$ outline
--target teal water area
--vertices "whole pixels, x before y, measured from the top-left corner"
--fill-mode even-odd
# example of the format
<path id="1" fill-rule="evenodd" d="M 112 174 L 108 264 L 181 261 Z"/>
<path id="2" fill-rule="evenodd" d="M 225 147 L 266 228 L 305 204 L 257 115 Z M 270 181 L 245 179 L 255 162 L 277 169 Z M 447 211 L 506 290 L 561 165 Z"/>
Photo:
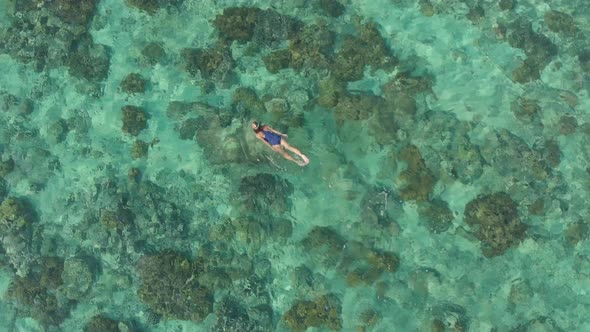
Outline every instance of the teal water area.
<path id="1" fill-rule="evenodd" d="M 590 144 L 590 6 L 586 1 L 290 0 L 125 0 L 0 0 L 0 331 L 590 331 L 590 244 L 589 240 Z M 255 119 L 289 136 L 281 138 L 311 159 L 303 168 L 257 140 L 250 124 Z"/>

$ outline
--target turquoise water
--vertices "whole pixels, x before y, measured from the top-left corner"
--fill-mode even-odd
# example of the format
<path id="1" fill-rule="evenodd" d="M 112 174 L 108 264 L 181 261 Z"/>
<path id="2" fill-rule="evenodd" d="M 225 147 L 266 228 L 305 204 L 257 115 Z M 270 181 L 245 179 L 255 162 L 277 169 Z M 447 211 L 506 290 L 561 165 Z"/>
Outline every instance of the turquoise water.
<path id="1" fill-rule="evenodd" d="M 296 0 L 292 1 L 102 0 L 0 0 L 0 295 L 0 331 L 590 331 L 590 243 L 588 237 L 590 98 L 589 6 L 583 1 L 514 1 Z M 250 127 L 255 119 L 289 136 L 282 138 L 310 158 L 310 164 L 300 167 L 257 140 Z"/>

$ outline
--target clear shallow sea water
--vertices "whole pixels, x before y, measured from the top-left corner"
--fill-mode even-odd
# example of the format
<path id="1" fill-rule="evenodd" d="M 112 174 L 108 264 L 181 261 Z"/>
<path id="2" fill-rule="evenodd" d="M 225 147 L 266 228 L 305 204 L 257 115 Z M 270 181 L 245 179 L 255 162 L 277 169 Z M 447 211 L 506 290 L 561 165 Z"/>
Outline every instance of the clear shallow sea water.
<path id="1" fill-rule="evenodd" d="M 590 331 L 590 243 L 588 237 L 590 106 L 589 6 L 584 1 L 385 1 L 144 1 L 145 11 L 123 1 L 0 1 L 0 151 L 1 155 L 0 218 L 0 331 L 286 331 L 290 330 L 397 331 Z M 283 159 L 255 138 L 249 123 L 255 119 L 271 125 L 312 160 L 303 168 Z M 288 50 L 283 70 L 270 70 L 266 58 L 278 50 Z M 218 18 L 230 7 L 256 8 L 223 22 Z M 145 83 L 127 84 L 122 83 L 130 73 L 138 73 Z M 351 75 L 360 66 L 362 75 Z"/>

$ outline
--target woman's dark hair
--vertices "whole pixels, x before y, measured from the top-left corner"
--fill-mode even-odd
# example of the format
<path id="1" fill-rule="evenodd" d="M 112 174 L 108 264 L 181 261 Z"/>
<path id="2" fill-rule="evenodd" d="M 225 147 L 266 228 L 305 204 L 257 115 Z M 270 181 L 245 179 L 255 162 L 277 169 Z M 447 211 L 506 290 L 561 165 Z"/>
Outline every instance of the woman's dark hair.
<path id="1" fill-rule="evenodd" d="M 256 121 L 254 121 L 251 123 L 256 125 L 256 128 L 253 128 L 254 132 L 257 133 L 261 131 L 262 129 L 262 124 Z"/>

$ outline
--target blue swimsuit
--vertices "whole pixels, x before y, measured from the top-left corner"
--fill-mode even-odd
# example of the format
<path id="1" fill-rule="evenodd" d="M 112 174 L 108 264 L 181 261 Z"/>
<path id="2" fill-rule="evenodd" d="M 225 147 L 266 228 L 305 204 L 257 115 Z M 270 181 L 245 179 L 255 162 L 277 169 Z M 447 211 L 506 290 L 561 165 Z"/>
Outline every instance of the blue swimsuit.
<path id="1" fill-rule="evenodd" d="M 281 143 L 281 136 L 272 132 L 263 130 L 265 140 L 266 140 L 271 146 L 278 145 Z"/>

